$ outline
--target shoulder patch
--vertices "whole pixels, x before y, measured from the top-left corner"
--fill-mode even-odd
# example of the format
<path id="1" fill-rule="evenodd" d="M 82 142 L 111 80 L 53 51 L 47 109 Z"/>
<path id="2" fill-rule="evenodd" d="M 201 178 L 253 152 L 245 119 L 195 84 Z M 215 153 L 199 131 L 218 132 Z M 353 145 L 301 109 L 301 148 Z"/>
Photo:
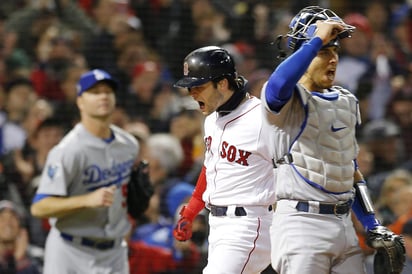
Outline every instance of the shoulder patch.
<path id="1" fill-rule="evenodd" d="M 52 179 L 53 179 L 58 170 L 58 165 L 49 165 L 47 169 L 47 173 L 49 178 Z"/>

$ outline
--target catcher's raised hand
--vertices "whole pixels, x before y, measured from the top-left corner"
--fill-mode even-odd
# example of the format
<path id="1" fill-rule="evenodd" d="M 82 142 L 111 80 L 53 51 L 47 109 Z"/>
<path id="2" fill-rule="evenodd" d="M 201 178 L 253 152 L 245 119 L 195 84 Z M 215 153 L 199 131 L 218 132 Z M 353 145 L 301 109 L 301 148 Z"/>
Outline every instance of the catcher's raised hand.
<path id="1" fill-rule="evenodd" d="M 397 235 L 385 227 L 383 226 L 377 226 L 367 232 L 367 244 L 372 248 L 376 249 L 376 253 L 374 259 L 374 274 L 400 274 L 404 266 L 405 260 L 405 252 L 404 241 L 401 235 Z"/>

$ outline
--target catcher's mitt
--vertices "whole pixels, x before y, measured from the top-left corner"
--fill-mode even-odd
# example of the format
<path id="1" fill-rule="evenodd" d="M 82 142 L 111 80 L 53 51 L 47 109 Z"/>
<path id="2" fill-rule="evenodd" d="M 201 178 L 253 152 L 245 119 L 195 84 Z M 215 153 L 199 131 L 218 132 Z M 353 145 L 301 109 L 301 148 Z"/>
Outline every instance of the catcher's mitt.
<path id="1" fill-rule="evenodd" d="M 149 205 L 149 201 L 154 192 L 154 190 L 149 178 L 148 171 L 148 163 L 145 161 L 141 161 L 139 165 L 132 170 L 129 183 L 128 182 L 127 201 L 128 212 L 134 219 L 138 218 L 142 215 Z"/>
<path id="2" fill-rule="evenodd" d="M 367 244 L 372 248 L 376 249 L 376 253 L 374 259 L 374 274 L 400 274 L 404 266 L 405 260 L 405 250 L 403 238 L 400 236 L 395 234 L 384 226 L 378 226 L 367 232 Z"/>

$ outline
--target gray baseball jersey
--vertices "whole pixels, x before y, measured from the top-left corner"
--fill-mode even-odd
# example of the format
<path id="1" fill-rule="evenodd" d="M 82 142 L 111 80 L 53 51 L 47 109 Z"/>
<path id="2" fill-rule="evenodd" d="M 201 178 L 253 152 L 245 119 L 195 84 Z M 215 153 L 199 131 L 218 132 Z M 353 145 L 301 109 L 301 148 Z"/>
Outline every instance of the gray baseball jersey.
<path id="1" fill-rule="evenodd" d="M 107 142 L 89 133 L 82 124 L 77 124 L 64 138 L 61 142 L 50 151 L 41 179 L 35 200 L 45 195 L 50 196 L 73 196 L 85 194 L 102 187 L 113 185 L 117 186 L 112 206 L 99 208 L 88 208 L 60 218 L 52 218 L 50 221 L 52 225 L 62 232 L 77 236 L 101 238 L 121 238 L 131 229 L 127 217 L 126 190 L 131 170 L 137 155 L 139 147 L 135 138 L 116 126 L 110 126 L 115 137 L 111 142 Z"/>

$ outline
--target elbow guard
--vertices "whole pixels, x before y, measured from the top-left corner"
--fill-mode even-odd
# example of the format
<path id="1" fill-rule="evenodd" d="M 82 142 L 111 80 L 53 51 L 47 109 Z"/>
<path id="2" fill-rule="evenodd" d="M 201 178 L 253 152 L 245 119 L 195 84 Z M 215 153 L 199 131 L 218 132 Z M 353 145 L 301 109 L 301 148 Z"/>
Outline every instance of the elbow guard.
<path id="1" fill-rule="evenodd" d="M 379 222 L 375 216 L 375 212 L 373 206 L 367 187 L 366 182 L 363 180 L 355 182 L 354 188 L 355 186 L 355 200 L 352 208 L 357 218 L 361 222 L 365 229 L 367 231 L 381 224 Z"/>

